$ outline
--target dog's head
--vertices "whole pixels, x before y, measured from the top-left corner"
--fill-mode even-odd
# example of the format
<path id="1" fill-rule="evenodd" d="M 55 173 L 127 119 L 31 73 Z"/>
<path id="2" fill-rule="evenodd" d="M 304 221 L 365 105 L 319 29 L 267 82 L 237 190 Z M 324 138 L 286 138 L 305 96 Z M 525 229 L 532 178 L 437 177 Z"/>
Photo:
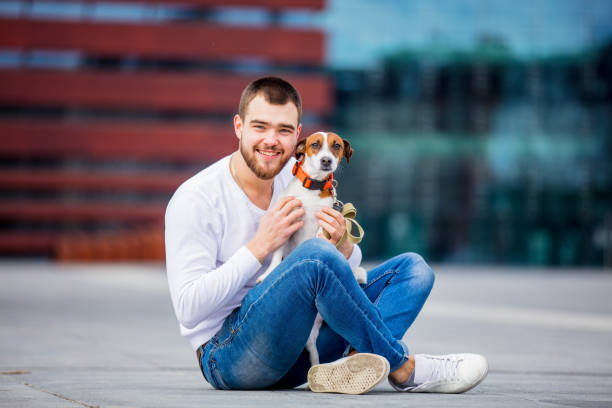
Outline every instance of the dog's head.
<path id="1" fill-rule="evenodd" d="M 335 171 L 341 159 L 345 157 L 348 164 L 353 153 L 353 150 L 349 142 L 333 132 L 317 132 L 299 141 L 296 147 L 296 156 L 297 160 L 301 161 L 305 172 L 312 178 L 318 180 L 322 180 Z"/>

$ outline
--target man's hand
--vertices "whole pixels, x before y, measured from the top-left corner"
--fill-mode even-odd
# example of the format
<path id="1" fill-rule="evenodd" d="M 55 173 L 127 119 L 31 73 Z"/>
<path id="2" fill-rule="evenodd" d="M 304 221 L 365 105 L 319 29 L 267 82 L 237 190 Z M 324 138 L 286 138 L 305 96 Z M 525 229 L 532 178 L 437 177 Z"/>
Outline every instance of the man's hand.
<path id="1" fill-rule="evenodd" d="M 346 229 L 346 222 L 344 216 L 339 212 L 330 207 L 323 207 L 321 211 L 315 213 L 315 215 L 318 219 L 318 223 L 323 229 L 329 233 L 330 237 L 328 240 L 322 233 L 318 234 L 318 237 L 322 238 L 333 244 L 335 247 L 344 234 Z M 339 250 L 348 260 L 353 250 L 353 244 L 350 240 L 346 239 Z"/>
<path id="2" fill-rule="evenodd" d="M 294 197 L 289 196 L 280 200 L 263 216 L 261 220 L 254 238 L 245 246 L 256 256 L 260 263 L 271 253 L 283 245 L 291 236 L 296 231 L 304 225 L 303 216 L 305 215 L 305 211 L 302 206 L 302 202 Z"/>

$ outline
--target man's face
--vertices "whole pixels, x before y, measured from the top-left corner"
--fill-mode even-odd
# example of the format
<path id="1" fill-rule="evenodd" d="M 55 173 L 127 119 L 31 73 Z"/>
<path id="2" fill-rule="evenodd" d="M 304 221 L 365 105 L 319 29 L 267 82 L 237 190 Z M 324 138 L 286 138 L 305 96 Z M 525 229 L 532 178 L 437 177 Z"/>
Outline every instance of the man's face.
<path id="1" fill-rule="evenodd" d="M 234 123 L 236 135 L 240 140 L 240 151 L 249 168 L 261 179 L 270 179 L 277 175 L 290 158 L 294 150 L 301 127 L 298 123 L 298 112 L 296 107 L 291 101 L 284 105 L 273 105 L 267 102 L 263 95 L 259 94 L 249 103 L 243 121 L 238 114 L 234 118 Z"/>

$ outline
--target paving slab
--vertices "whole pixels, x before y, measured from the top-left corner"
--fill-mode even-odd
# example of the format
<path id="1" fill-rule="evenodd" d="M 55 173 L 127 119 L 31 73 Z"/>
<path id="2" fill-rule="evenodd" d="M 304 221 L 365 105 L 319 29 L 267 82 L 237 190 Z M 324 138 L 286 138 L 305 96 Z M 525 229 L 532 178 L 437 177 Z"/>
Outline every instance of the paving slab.
<path id="1" fill-rule="evenodd" d="M 220 391 L 212 389 L 202 378 L 194 354 L 186 341 L 180 337 L 170 301 L 163 264 L 119 264 L 105 265 L 59 264 L 43 262 L 1 262 L 0 270 L 0 407 L 231 407 L 260 406 L 291 407 L 316 405 L 322 407 L 398 406 L 447 407 L 612 407 L 612 271 L 436 266 L 436 283 L 429 300 L 405 339 L 412 351 L 418 353 L 476 352 L 486 355 L 490 364 L 490 374 L 480 386 L 463 395 L 398 394 L 385 382 L 366 395 L 354 396 L 312 393 L 303 387 L 286 391 Z"/>

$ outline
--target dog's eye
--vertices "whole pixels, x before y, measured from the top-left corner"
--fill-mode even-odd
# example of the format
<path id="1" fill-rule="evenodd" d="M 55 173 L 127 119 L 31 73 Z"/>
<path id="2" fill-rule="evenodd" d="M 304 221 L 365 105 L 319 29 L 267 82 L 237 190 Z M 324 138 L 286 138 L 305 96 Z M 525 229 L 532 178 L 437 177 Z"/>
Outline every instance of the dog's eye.
<path id="1" fill-rule="evenodd" d="M 316 149 L 320 148 L 320 146 L 319 142 L 315 142 L 311 144 L 311 147 Z"/>
<path id="2" fill-rule="evenodd" d="M 337 143 L 335 143 L 332 145 L 332 149 L 337 150 L 339 150 L 341 147 L 341 145 Z"/>

